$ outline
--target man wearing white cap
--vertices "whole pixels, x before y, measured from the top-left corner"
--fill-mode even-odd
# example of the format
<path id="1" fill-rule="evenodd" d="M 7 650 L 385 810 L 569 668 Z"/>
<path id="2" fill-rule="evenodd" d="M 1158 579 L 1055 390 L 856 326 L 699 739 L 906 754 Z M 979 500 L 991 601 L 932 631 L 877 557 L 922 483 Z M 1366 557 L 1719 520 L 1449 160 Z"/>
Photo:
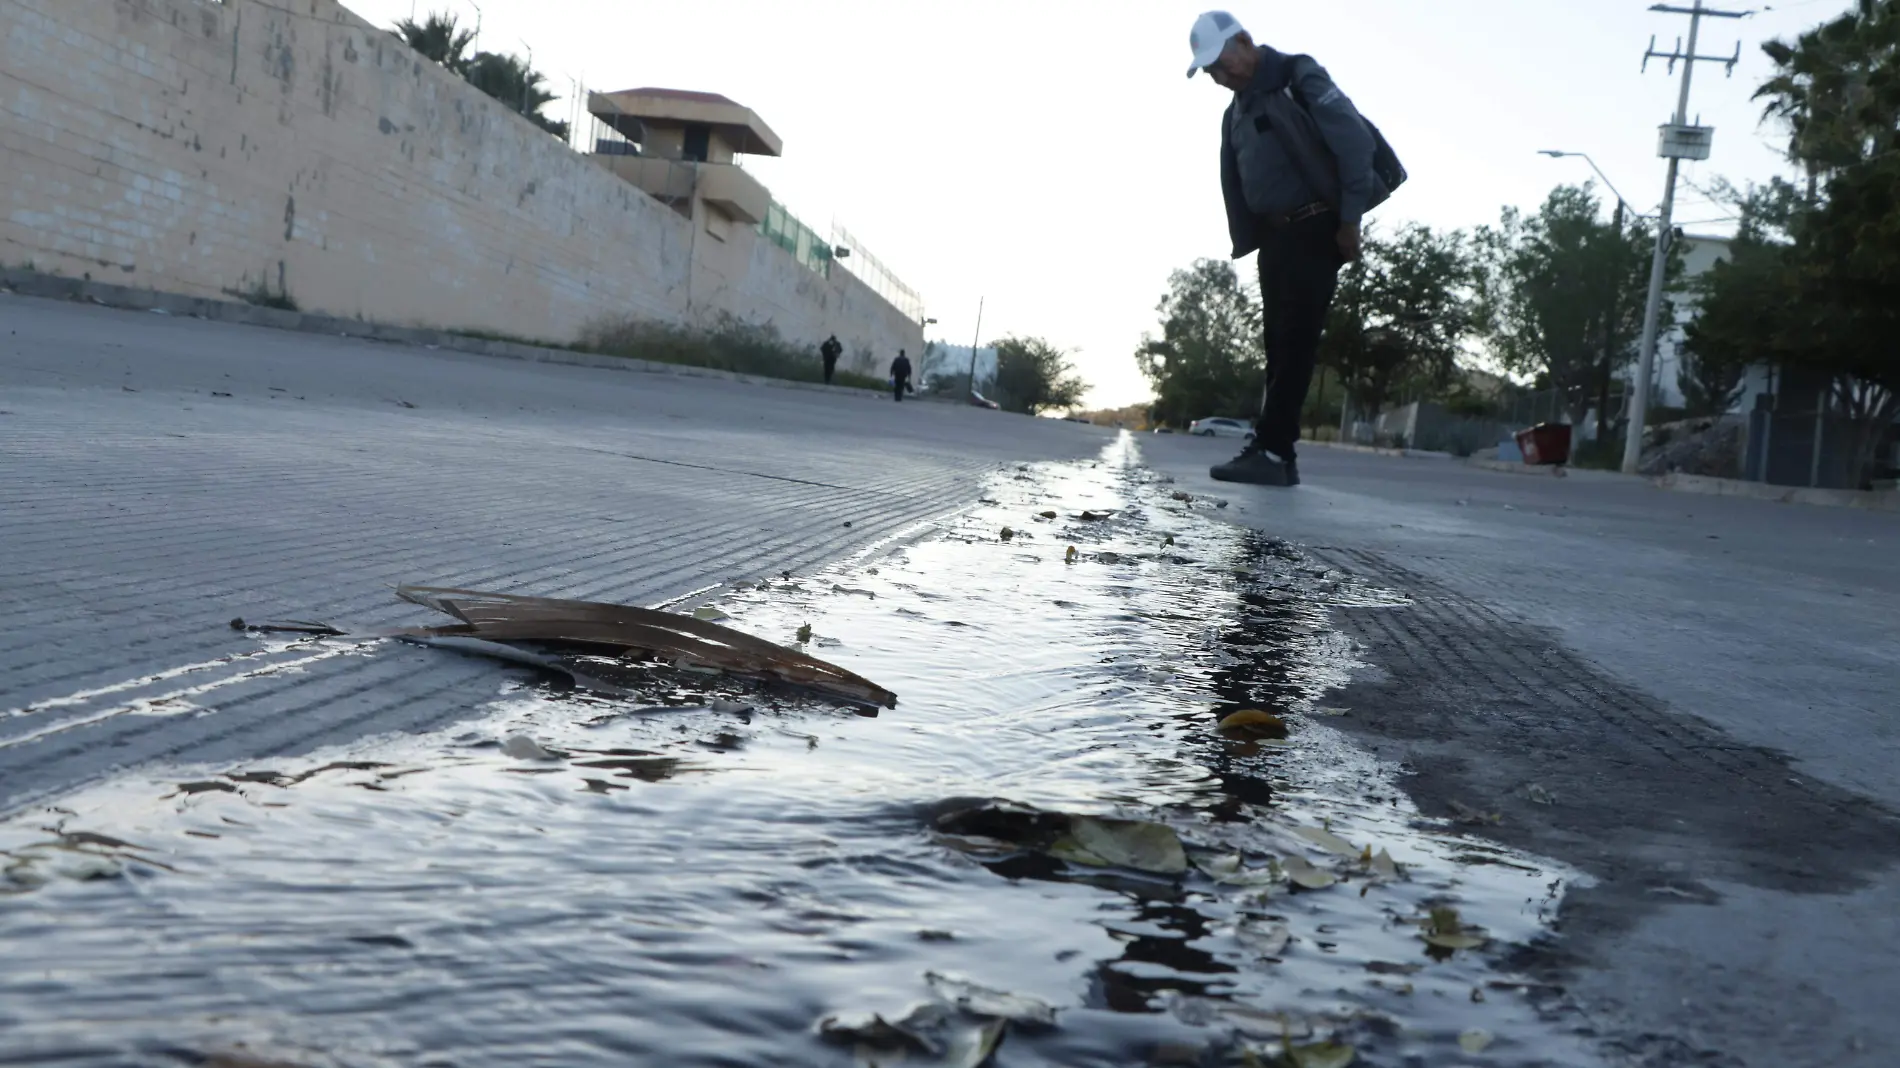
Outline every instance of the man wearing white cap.
<path id="1" fill-rule="evenodd" d="M 1214 10 L 1197 18 L 1190 37 L 1193 60 L 1188 77 L 1205 70 L 1217 84 L 1235 94 L 1222 122 L 1221 177 L 1235 259 L 1259 249 L 1258 266 L 1266 323 L 1267 383 L 1253 438 L 1238 458 L 1211 469 L 1216 480 L 1279 486 L 1299 484 L 1294 448 L 1300 432 L 1300 415 L 1315 367 L 1321 335 L 1336 289 L 1339 268 L 1360 255 L 1362 216 L 1403 180 L 1402 168 L 1383 176 L 1375 170 L 1375 153 L 1388 148 L 1316 61 L 1258 45 L 1231 14 Z"/>

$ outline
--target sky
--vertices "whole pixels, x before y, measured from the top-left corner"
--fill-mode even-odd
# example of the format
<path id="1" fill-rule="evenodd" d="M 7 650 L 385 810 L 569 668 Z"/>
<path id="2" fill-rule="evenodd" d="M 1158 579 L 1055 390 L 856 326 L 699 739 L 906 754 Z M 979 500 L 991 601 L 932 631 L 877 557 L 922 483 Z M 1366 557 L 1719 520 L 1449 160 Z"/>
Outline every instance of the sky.
<path id="1" fill-rule="evenodd" d="M 374 24 L 444 9 L 481 28 L 480 48 L 530 54 L 558 92 L 656 86 L 719 92 L 753 109 L 784 139 L 784 157 L 745 162 L 784 205 L 823 235 L 837 222 L 926 300 L 930 336 L 969 345 L 982 302 L 981 338 L 1033 334 L 1071 350 L 1096 406 L 1131 404 L 1150 394 L 1132 359 L 1173 270 L 1229 251 L 1218 177 L 1219 120 L 1229 96 L 1204 77 L 1187 80 L 1189 30 L 1203 3 L 1178 0 L 702 0 L 669 4 L 601 3 L 596 0 L 343 0 Z M 1315 56 L 1394 146 L 1412 179 L 1371 217 L 1382 227 L 1412 220 L 1444 229 L 1493 223 L 1506 204 L 1533 210 L 1556 184 L 1595 179 L 1585 160 L 1542 157 L 1543 148 L 1588 153 L 1638 211 L 1653 212 L 1662 198 L 1666 164 L 1655 156 L 1656 126 L 1672 116 L 1680 84 L 1659 61 L 1641 69 L 1652 34 L 1665 53 L 1689 30 L 1687 17 L 1650 12 L 1646 0 L 1234 0 L 1228 9 L 1264 44 Z M 1720 176 L 1739 184 L 1787 173 L 1779 130 L 1763 126 L 1752 93 L 1770 71 L 1760 43 L 1792 35 L 1847 10 L 1849 0 L 1787 0 L 1742 19 L 1704 19 L 1700 54 L 1742 57 L 1731 79 L 1720 64 L 1697 64 L 1690 116 L 1716 128 L 1712 160 L 1685 166 L 1676 219 L 1690 233 L 1728 233 L 1731 211 L 1698 192 Z M 546 112 L 568 117 L 566 101 Z"/>

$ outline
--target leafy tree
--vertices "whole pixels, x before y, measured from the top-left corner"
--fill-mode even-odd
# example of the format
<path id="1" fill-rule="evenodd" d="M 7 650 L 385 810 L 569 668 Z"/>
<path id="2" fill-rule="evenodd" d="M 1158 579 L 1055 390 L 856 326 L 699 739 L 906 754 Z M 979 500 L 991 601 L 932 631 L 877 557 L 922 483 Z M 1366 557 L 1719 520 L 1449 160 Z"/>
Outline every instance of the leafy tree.
<path id="1" fill-rule="evenodd" d="M 1730 262 L 1710 272 L 1700 317 L 1690 330 L 1689 344 L 1696 357 L 1736 366 L 1761 362 L 1815 373 L 1826 380 L 1834 409 L 1856 427 L 1844 480 L 1859 483 L 1900 409 L 1900 247 L 1900 6 L 1893 0 L 1863 0 L 1858 9 L 1805 34 L 1794 43 L 1771 42 L 1763 47 L 1778 69 L 1756 95 L 1768 101 L 1767 114 L 1788 124 L 1788 155 L 1808 171 L 1808 189 L 1798 194 L 1783 183 L 1753 192 L 1744 202 L 1744 225 Z"/>
<path id="2" fill-rule="evenodd" d="M 1561 390 L 1574 422 L 1581 422 L 1595 393 L 1601 430 L 1610 377 L 1630 357 L 1642 331 L 1655 231 L 1640 222 L 1622 227 L 1603 221 L 1599 201 L 1589 184 L 1556 187 L 1535 215 L 1506 208 L 1497 227 L 1481 228 L 1476 238 L 1482 267 L 1484 337 L 1492 353 L 1507 371 L 1546 382 L 1548 388 Z M 1670 274 L 1680 273 L 1680 258 L 1671 256 Z"/>
<path id="3" fill-rule="evenodd" d="M 1345 268 L 1321 346 L 1321 361 L 1336 371 L 1357 411 L 1379 412 L 1404 382 L 1439 391 L 1451 381 L 1464 342 L 1477 324 L 1476 271 L 1464 233 L 1440 232 L 1419 224 L 1407 224 L 1390 237 L 1368 232 L 1361 260 Z"/>
<path id="4" fill-rule="evenodd" d="M 1156 398 L 1151 415 L 1156 424 L 1180 426 L 1207 416 L 1225 416 L 1252 419 L 1258 412 L 1264 369 L 1260 304 L 1254 294 L 1243 287 L 1231 261 L 1204 259 L 1171 274 L 1166 292 L 1156 308 L 1161 316 L 1161 337 L 1145 334 L 1136 353 L 1136 363 L 1154 387 Z"/>
<path id="5" fill-rule="evenodd" d="M 467 53 L 476 36 L 474 31 L 460 29 L 456 15 L 445 13 L 432 13 L 420 24 L 411 19 L 403 19 L 396 22 L 395 31 L 412 48 L 427 58 L 459 74 L 466 72 L 469 61 Z"/>
<path id="6" fill-rule="evenodd" d="M 1034 415 L 1046 410 L 1075 408 L 1087 390 L 1087 384 L 1075 374 L 1067 352 L 1042 339 L 1009 337 L 996 343 L 997 356 L 996 401 L 1006 410 Z"/>

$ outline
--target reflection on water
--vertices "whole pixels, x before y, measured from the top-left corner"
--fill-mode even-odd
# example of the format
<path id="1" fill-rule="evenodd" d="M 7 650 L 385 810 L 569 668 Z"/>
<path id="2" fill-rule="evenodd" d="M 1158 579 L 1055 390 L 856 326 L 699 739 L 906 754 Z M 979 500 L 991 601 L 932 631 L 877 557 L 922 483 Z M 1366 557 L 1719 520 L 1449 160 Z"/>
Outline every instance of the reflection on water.
<path id="1" fill-rule="evenodd" d="M 181 768 L 122 779 L 0 824 L 0 1062 L 207 1064 L 220 1057 L 305 1065 L 851 1064 L 851 1050 L 821 1041 L 815 1024 L 832 1014 L 877 1012 L 890 1021 L 932 995 L 925 974 L 951 975 L 1055 1005 L 1057 1027 L 1010 1029 L 995 1062 L 1006 1065 L 1230 1064 L 1244 1044 L 1270 1058 L 1283 1040 L 1350 1042 L 1366 1064 L 1591 1064 L 1577 1044 L 1499 981 L 1486 959 L 1543 931 L 1569 873 L 1419 820 L 1386 769 L 1352 747 L 1311 710 L 1353 668 L 1350 650 L 1328 625 L 1329 606 L 1400 603 L 1312 565 L 1295 550 L 1224 526 L 1147 479 L 1123 443 L 1098 465 L 1051 467 L 999 477 L 986 504 L 933 537 L 822 577 L 768 577 L 719 601 L 738 627 L 789 644 L 806 625 L 823 654 L 898 692 L 900 708 L 880 716 L 658 672 L 636 702 L 558 690 L 512 671 L 482 725 L 433 736 L 392 738 L 269 768 Z M 1206 869 L 1175 879 L 1070 865 L 1032 851 L 979 856 L 948 847 L 929 827 L 950 799 L 1000 797 L 1047 810 L 1165 821 Z M 1224 738 L 1213 724 L 1248 707 L 1280 714 L 1293 728 L 1285 744 Z M 1488 948 L 1429 951 L 1422 925 L 1433 908 L 1454 908 Z M 1339 882 L 1310 892 L 1285 881 L 1300 863 Z M 1370 857 L 1383 849 L 1404 877 L 1382 878 Z"/>

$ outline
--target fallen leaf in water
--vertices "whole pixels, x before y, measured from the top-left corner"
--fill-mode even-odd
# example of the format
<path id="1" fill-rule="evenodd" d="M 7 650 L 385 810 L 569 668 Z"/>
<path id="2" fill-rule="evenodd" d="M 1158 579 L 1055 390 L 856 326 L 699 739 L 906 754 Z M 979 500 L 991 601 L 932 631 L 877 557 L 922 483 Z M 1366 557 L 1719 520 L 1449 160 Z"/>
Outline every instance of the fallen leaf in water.
<path id="1" fill-rule="evenodd" d="M 726 620 L 730 618 L 727 614 L 716 608 L 709 606 L 703 606 L 694 610 L 693 617 L 705 621 L 716 622 Z"/>
<path id="2" fill-rule="evenodd" d="M 1069 833 L 1074 842 L 1089 854 L 1099 858 L 1108 866 L 1126 867 L 1158 874 L 1179 875 L 1187 870 L 1187 859 L 1178 835 L 1166 825 L 1144 821 L 1107 819 L 1077 815 L 1069 819 Z"/>
<path id="3" fill-rule="evenodd" d="M 1387 850 L 1381 849 L 1378 854 L 1374 855 L 1368 864 L 1368 869 L 1374 877 L 1382 881 L 1397 881 L 1400 876 L 1399 868 Z"/>
<path id="4" fill-rule="evenodd" d="M 1430 945 L 1449 950 L 1463 950 L 1480 948 L 1488 942 L 1486 938 L 1465 934 L 1428 934 L 1423 939 Z"/>
<path id="5" fill-rule="evenodd" d="M 1221 719 L 1216 728 L 1223 733 L 1235 737 L 1258 738 L 1286 738 L 1288 731 L 1285 722 L 1277 716 L 1258 710 L 1249 709 L 1235 712 Z"/>
<path id="6" fill-rule="evenodd" d="M 1323 828 L 1302 826 L 1292 828 L 1294 833 L 1327 851 L 1343 857 L 1360 858 L 1363 851 Z"/>
<path id="7" fill-rule="evenodd" d="M 1414 963 L 1398 963 L 1379 961 L 1368 961 L 1364 967 L 1368 971 L 1377 974 L 1411 975 L 1421 971 L 1424 966 Z"/>
<path id="8" fill-rule="evenodd" d="M 229 626 L 235 630 L 263 633 L 285 632 L 290 633 L 302 633 L 325 636 L 342 636 L 345 632 L 331 625 L 314 622 L 297 620 L 267 621 L 251 623 L 240 617 L 231 620 Z"/>
<path id="9" fill-rule="evenodd" d="M 1540 783 L 1531 783 L 1526 789 L 1527 796 L 1532 802 L 1543 805 L 1551 805 L 1555 803 L 1555 797 Z"/>
<path id="10" fill-rule="evenodd" d="M 1039 513 L 1040 518 L 1048 520 L 1053 520 L 1059 518 L 1059 512 L 1052 510 L 1048 510 Z"/>
<path id="11" fill-rule="evenodd" d="M 626 657 L 661 657 L 689 667 L 796 686 L 869 707 L 896 707 L 896 695 L 845 669 L 730 628 L 686 616 L 631 606 L 432 587 L 402 586 L 396 591 L 402 599 L 455 616 L 462 624 L 404 632 L 407 637 L 467 637 L 502 643 L 519 641 Z"/>
<path id="12" fill-rule="evenodd" d="M 1286 1056 L 1296 1068 L 1347 1068 L 1356 1060 L 1356 1052 L 1352 1046 L 1333 1043 L 1289 1047 Z"/>
<path id="13" fill-rule="evenodd" d="M 1095 522 L 1104 521 L 1110 518 L 1115 514 L 1111 511 L 1100 511 L 1086 510 L 1079 515 L 1081 520 L 1089 522 Z"/>
<path id="14" fill-rule="evenodd" d="M 1283 858 L 1281 864 L 1289 880 L 1296 885 L 1309 890 L 1319 890 L 1334 886 L 1338 881 L 1337 876 L 1330 872 L 1319 868 L 1303 858 L 1295 856 Z"/>
<path id="15" fill-rule="evenodd" d="M 1463 1031 L 1459 1037 L 1459 1045 L 1466 1052 L 1474 1055 L 1481 1053 L 1493 1043 L 1494 1037 L 1490 1032 L 1476 1028 Z"/>
<path id="16" fill-rule="evenodd" d="M 716 713 L 733 714 L 747 713 L 753 711 L 754 706 L 747 703 L 723 699 L 716 699 L 711 702 L 710 709 Z"/>
<path id="17" fill-rule="evenodd" d="M 808 623 L 800 626 L 796 633 L 797 641 L 801 643 L 808 643 L 812 640 L 813 632 L 811 625 Z"/>
<path id="18" fill-rule="evenodd" d="M 1236 929 L 1236 939 L 1245 947 L 1265 957 L 1277 957 L 1281 955 L 1290 941 L 1290 930 L 1283 924 L 1252 920 L 1242 920 Z"/>
<path id="19" fill-rule="evenodd" d="M 1079 556 L 1079 549 L 1075 546 L 1071 545 L 1067 549 L 1065 556 L 1065 562 L 1072 564 L 1075 563 Z"/>
<path id="20" fill-rule="evenodd" d="M 1046 1028 L 1056 1026 L 1056 1011 L 1053 1006 L 1037 998 L 997 990 L 929 971 L 925 977 L 927 985 L 937 997 L 971 1015 L 1000 1019 L 1033 1028 Z"/>
<path id="21" fill-rule="evenodd" d="M 544 747 L 526 735 L 516 734 L 505 740 L 501 748 L 504 754 L 515 759 L 539 761 L 550 761 L 560 759 L 560 755 Z"/>
<path id="22" fill-rule="evenodd" d="M 1335 717 L 1342 717 L 1348 715 L 1350 710 L 1345 708 L 1327 707 L 1317 707 L 1312 710 L 1312 714 L 1320 716 Z"/>
<path id="23" fill-rule="evenodd" d="M 875 592 L 867 589 L 847 587 L 834 584 L 832 593 L 840 595 L 849 596 L 860 596 L 876 600 Z"/>
<path id="24" fill-rule="evenodd" d="M 1451 810 L 1457 823 L 1468 825 L 1492 825 L 1501 824 L 1502 816 L 1498 813 L 1487 813 L 1473 808 L 1455 799 L 1449 799 L 1446 806 Z"/>
<path id="25" fill-rule="evenodd" d="M 1004 527 L 1001 532 L 1000 537 L 1002 541 L 1007 542 L 1011 540 L 1015 535 L 1013 528 L 1008 527 Z"/>
<path id="26" fill-rule="evenodd" d="M 1176 501 L 1186 502 L 1190 502 L 1194 499 L 1192 494 L 1185 491 L 1176 490 L 1171 494 L 1171 498 Z"/>
<path id="27" fill-rule="evenodd" d="M 978 1068 L 989 1060 L 1003 1036 L 1007 1022 L 998 1018 L 971 1024 L 950 1007 L 939 1003 L 925 1003 L 914 1008 L 894 1024 L 875 1014 L 827 1017 L 819 1023 L 819 1035 L 831 1041 L 856 1045 L 860 1063 L 871 1065 L 905 1064 L 904 1053 L 926 1053 L 939 1068 Z M 899 1059 L 890 1060 L 880 1054 L 897 1054 Z"/>

